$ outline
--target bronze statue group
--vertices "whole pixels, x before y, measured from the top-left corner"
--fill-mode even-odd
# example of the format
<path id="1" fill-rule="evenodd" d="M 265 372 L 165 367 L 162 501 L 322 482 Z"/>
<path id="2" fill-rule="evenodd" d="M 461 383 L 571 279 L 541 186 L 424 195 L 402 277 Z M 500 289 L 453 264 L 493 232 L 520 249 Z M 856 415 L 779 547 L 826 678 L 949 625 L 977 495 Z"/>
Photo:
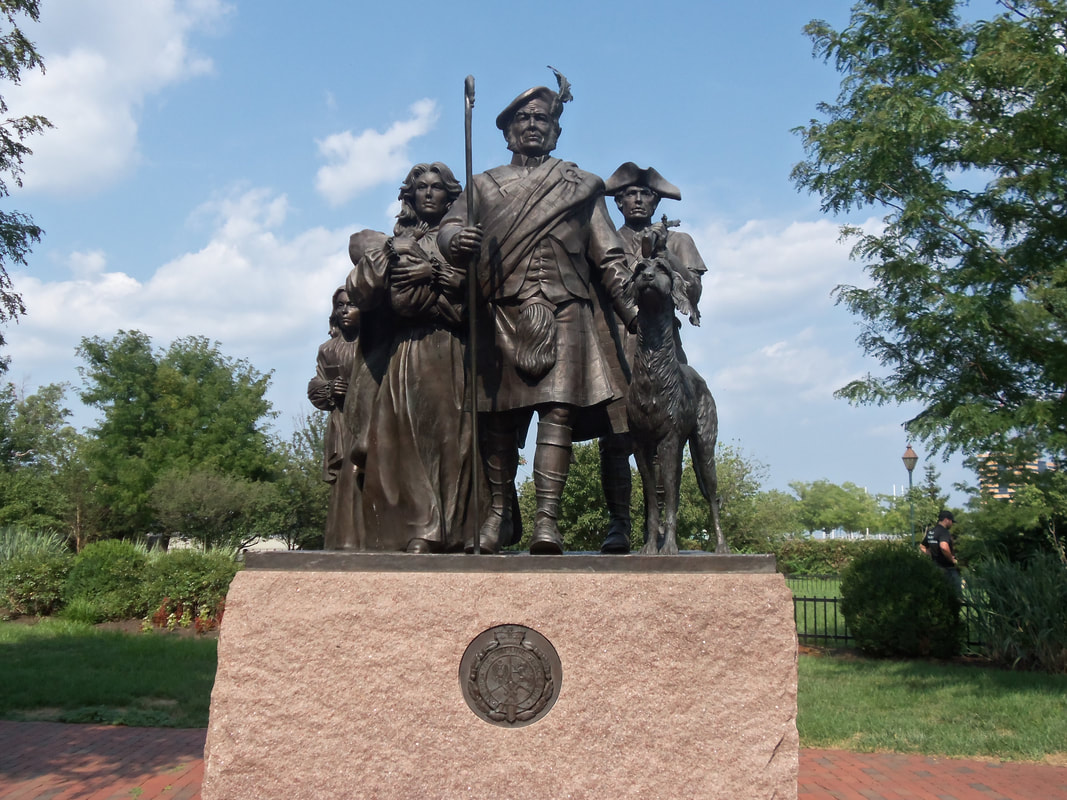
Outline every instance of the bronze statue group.
<path id="1" fill-rule="evenodd" d="M 512 154 L 511 162 L 474 176 L 465 190 L 447 166 L 438 162 L 413 166 L 400 188 L 401 210 L 391 235 L 365 230 L 350 237 L 352 268 L 345 285 L 334 292 L 329 339 L 319 349 L 316 373 L 307 391 L 313 406 L 328 412 L 323 478 L 332 484 L 325 549 L 427 553 L 475 551 L 493 553 L 521 539 L 515 481 L 519 459 L 537 412 L 533 474 L 536 504 L 530 553 L 562 554 L 558 514 L 574 441 L 599 438 L 603 488 L 610 521 L 601 552 L 625 555 L 630 549 L 631 442 L 627 429 L 626 398 L 634 355 L 637 309 L 627 288 L 636 259 L 657 253 L 675 276 L 695 325 L 704 265 L 690 237 L 652 220 L 660 198 L 680 199 L 680 191 L 652 169 L 626 162 L 607 181 L 551 155 L 559 136 L 563 104 L 571 99 L 568 85 L 559 73 L 560 91 L 538 86 L 521 93 L 495 118 Z M 605 195 L 613 196 L 626 221 L 617 231 L 607 214 Z M 477 375 L 469 374 L 468 347 L 475 347 Z M 471 396 L 477 408 L 478 443 L 474 442 Z M 685 361 L 675 323 L 675 356 Z M 474 314 L 475 342 L 470 341 L 470 314 Z"/>

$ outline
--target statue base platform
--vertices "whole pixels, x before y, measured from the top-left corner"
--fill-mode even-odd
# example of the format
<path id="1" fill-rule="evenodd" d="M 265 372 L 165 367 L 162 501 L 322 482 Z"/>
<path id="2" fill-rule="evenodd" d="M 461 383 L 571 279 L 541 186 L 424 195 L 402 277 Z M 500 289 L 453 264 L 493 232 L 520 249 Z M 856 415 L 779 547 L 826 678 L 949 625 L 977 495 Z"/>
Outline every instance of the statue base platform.
<path id="1" fill-rule="evenodd" d="M 796 640 L 791 595 L 771 556 L 719 556 L 696 553 L 677 556 L 464 556 L 327 553 L 253 553 L 232 584 L 223 621 L 205 754 L 204 800 L 330 798 L 613 798 L 796 799 L 798 765 Z M 503 640 L 467 649 L 496 626 L 527 626 L 548 641 L 559 660 L 548 682 L 529 678 L 550 660 L 534 647 Z M 522 700 L 540 685 L 547 701 L 529 710 Z M 544 715 L 532 722 L 520 718 L 535 710 Z M 471 663 L 486 666 L 474 680 Z M 490 713 L 475 713 L 476 700 Z"/>

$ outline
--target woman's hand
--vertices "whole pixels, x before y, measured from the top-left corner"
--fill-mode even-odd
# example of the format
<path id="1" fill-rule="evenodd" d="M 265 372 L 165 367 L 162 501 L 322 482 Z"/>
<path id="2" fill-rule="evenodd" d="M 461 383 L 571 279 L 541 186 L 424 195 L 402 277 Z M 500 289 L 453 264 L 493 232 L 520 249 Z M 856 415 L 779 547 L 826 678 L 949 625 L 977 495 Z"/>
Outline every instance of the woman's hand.
<path id="1" fill-rule="evenodd" d="M 420 258 L 407 255 L 401 255 L 391 268 L 390 275 L 390 283 L 396 288 L 405 288 L 429 282 L 433 279 L 433 264 L 424 256 Z"/>

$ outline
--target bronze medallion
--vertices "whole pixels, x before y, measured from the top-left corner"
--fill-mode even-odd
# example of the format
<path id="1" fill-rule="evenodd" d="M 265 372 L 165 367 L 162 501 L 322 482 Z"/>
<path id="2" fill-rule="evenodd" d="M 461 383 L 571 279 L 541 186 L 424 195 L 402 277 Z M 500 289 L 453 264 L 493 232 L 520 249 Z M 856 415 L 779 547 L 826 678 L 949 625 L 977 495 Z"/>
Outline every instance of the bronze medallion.
<path id="1" fill-rule="evenodd" d="M 465 700 L 474 713 L 485 721 L 505 727 L 521 727 L 537 721 L 547 714 L 558 696 L 562 678 L 561 662 L 553 645 L 537 631 L 521 625 L 502 625 L 487 630 L 474 639 L 466 649 L 460 663 L 460 682 Z"/>

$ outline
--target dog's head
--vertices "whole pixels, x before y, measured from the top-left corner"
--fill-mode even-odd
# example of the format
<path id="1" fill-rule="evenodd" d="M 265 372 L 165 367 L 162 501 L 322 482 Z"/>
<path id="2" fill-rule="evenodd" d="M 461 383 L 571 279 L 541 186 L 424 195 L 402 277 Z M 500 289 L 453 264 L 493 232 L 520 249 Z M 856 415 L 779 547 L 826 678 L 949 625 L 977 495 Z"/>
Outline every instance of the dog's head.
<path id="1" fill-rule="evenodd" d="M 686 284 L 665 258 L 661 257 L 641 258 L 635 263 L 633 273 L 625 285 L 626 296 L 641 310 L 656 311 L 671 306 L 686 315 L 692 315 L 693 311 L 686 289 Z"/>

